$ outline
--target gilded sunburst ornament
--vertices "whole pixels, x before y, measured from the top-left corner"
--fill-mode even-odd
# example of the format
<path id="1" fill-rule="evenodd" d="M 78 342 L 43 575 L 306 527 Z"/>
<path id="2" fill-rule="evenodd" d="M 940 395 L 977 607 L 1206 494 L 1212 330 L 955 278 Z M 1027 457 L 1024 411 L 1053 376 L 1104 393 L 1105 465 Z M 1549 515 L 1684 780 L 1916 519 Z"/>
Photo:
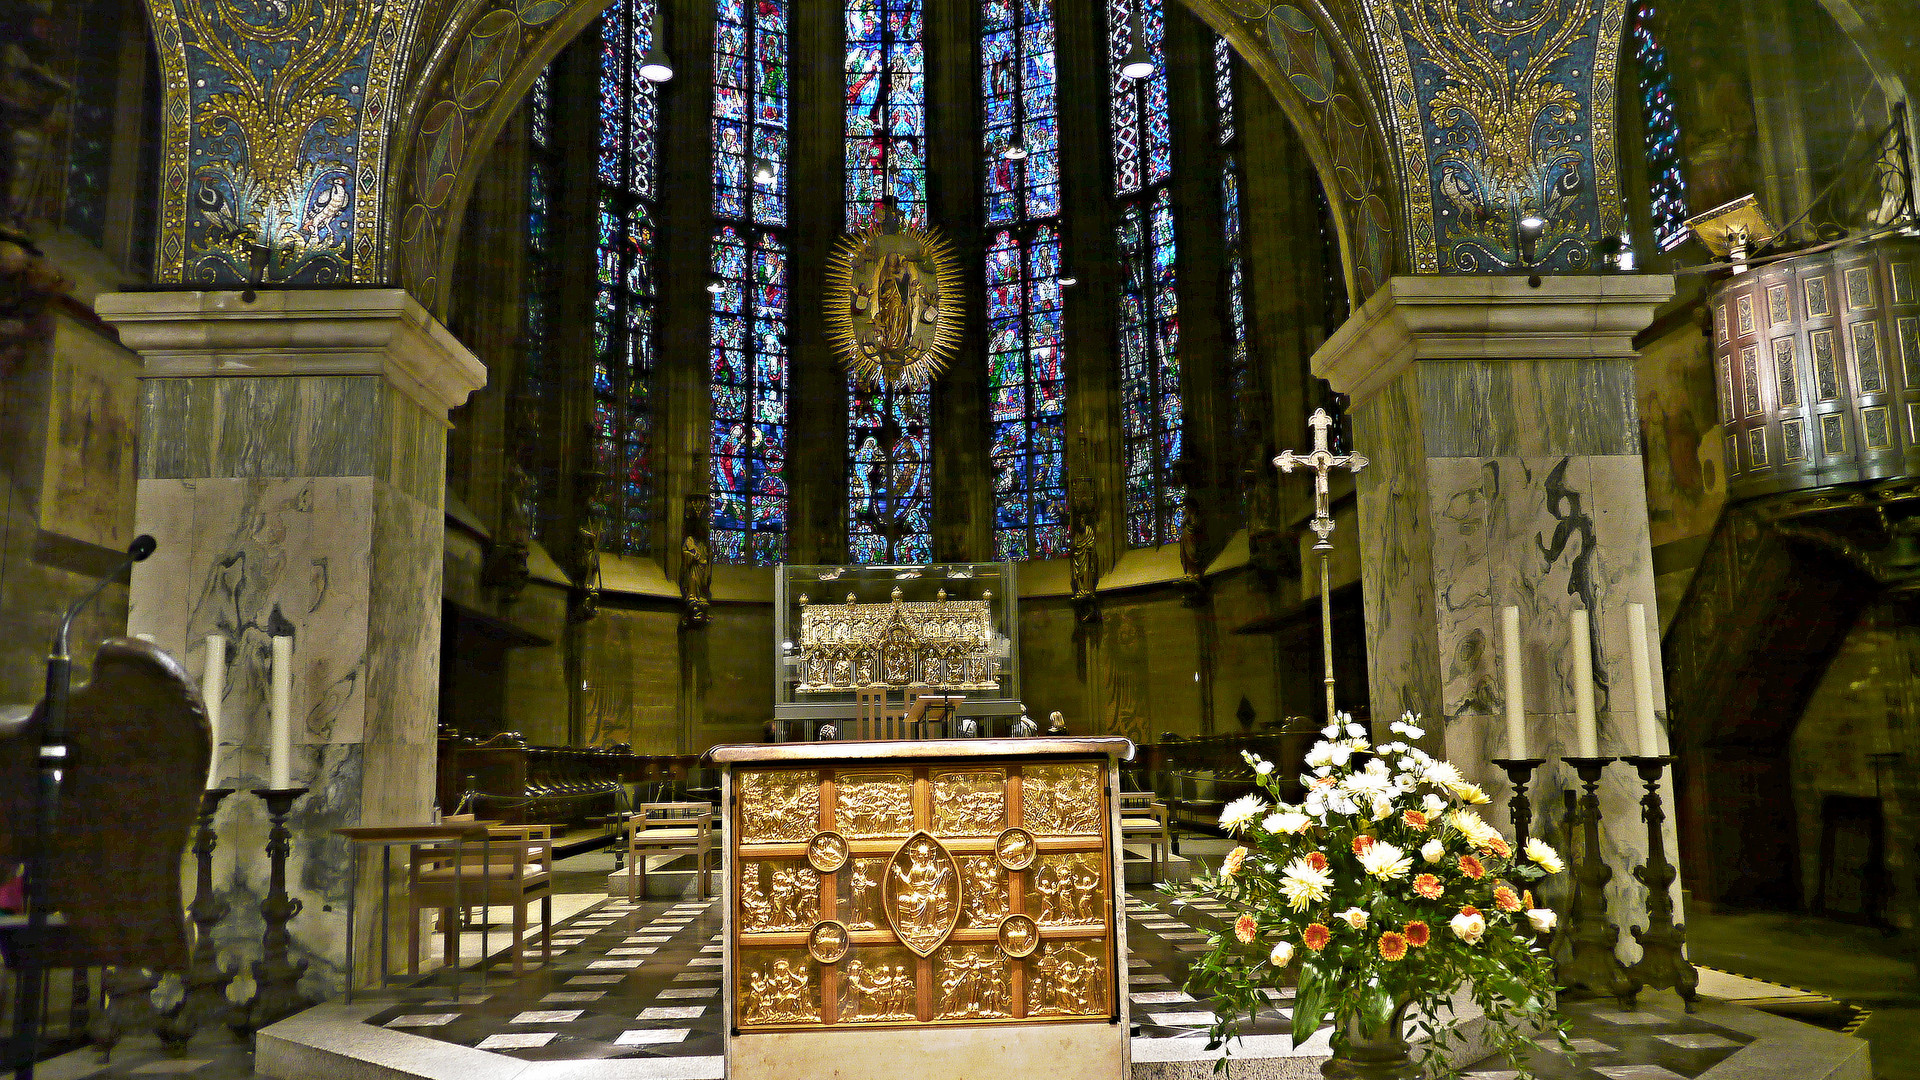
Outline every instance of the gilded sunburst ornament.
<path id="1" fill-rule="evenodd" d="M 927 387 L 957 351 L 961 333 L 960 268 L 948 242 L 934 228 L 919 228 L 903 223 L 891 199 L 878 222 L 843 239 L 829 262 L 826 320 L 829 337 L 861 384 L 883 389 L 919 389 Z"/>

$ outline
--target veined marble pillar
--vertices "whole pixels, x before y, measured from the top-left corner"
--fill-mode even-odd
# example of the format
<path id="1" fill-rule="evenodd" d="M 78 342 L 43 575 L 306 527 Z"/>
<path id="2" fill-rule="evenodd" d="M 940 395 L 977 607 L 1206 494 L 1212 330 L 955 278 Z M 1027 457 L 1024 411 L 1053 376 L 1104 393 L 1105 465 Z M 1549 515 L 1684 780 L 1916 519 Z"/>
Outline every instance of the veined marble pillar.
<path id="1" fill-rule="evenodd" d="M 1373 716 L 1379 728 L 1408 709 L 1425 716 L 1429 740 L 1442 740 L 1447 757 L 1494 797 L 1487 816 L 1504 823 L 1510 784 L 1489 759 L 1509 756 L 1500 637 L 1501 608 L 1515 604 L 1521 611 L 1529 756 L 1550 758 L 1532 783 L 1536 834 L 1559 840 L 1563 793 L 1576 783 L 1558 757 L 1576 752 L 1570 612 L 1583 607 L 1592 613 L 1591 649 L 1602 755 L 1637 754 L 1627 621 L 1629 603 L 1646 605 L 1651 640 L 1658 641 L 1632 340 L 1673 290 L 1670 276 L 1596 275 L 1575 277 L 1396 277 L 1364 304 L 1313 357 L 1313 371 L 1353 398 L 1354 447 L 1372 462 L 1356 479 L 1360 545 Z M 1607 890 L 1627 961 L 1640 954 L 1624 927 L 1645 924 L 1644 888 L 1630 875 L 1647 846 L 1637 800 L 1644 791 L 1631 767 L 1609 765 L 1601 789 L 1604 853 L 1615 874 Z M 1668 791 L 1667 853 L 1675 863 L 1671 799 Z M 1664 686 L 1655 685 L 1655 711 L 1664 718 Z"/>
<path id="2" fill-rule="evenodd" d="M 305 904 L 290 925 L 297 953 L 311 961 L 306 990 L 331 994 L 340 988 L 344 960 L 347 848 L 332 830 L 354 824 L 426 820 L 435 774 L 447 413 L 486 381 L 480 363 L 405 292 L 391 289 L 265 290 L 249 303 L 234 291 L 103 294 L 96 310 L 143 359 L 136 525 L 160 541 L 156 555 L 136 567 L 130 590 L 129 631 L 149 634 L 196 673 L 204 671 L 208 635 L 227 638 L 228 672 L 215 765 L 225 787 L 266 786 L 271 636 L 293 636 L 293 782 L 312 789 L 295 807 L 288 889 Z M 258 952 L 258 901 L 265 891 L 265 812 L 260 800 L 242 793 L 223 803 L 216 876 L 235 908 L 220 930 L 223 952 L 245 960 Z M 363 874 L 361 912 L 375 915 L 376 874 Z M 365 956 L 375 919 L 359 923 L 356 965 Z"/>

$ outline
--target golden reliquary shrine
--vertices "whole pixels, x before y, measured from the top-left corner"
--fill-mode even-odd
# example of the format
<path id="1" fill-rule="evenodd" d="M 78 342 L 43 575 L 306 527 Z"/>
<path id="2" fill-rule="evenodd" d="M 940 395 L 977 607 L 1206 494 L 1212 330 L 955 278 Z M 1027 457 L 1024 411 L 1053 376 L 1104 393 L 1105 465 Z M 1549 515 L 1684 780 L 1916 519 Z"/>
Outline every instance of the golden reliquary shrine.
<path id="1" fill-rule="evenodd" d="M 817 604 L 800 595 L 801 629 L 799 640 L 801 693 L 844 691 L 874 685 L 902 687 L 912 685 L 955 691 L 994 691 L 999 688 L 1000 664 L 993 654 L 992 592 L 977 600 L 953 600 L 942 589 L 933 602 L 906 602 L 896 587 L 888 603 L 858 603 L 851 593 L 843 604 Z"/>
<path id="2" fill-rule="evenodd" d="M 943 1047 L 1017 1053 L 1022 1041 L 1008 1026 L 1033 1028 L 1043 1045 L 1099 1055 L 1103 1077 L 1127 1054 L 1126 997 L 1116 979 L 1124 949 L 1116 821 L 1117 760 L 1132 757 L 1126 738 L 1087 738 L 760 745 L 716 748 L 709 757 L 723 767 L 731 855 L 727 899 L 726 979 L 729 1076 L 810 1075 L 799 1063 L 889 1044 L 875 1032 L 893 1032 L 903 1053 L 930 1030 L 949 1029 Z M 1038 1033 L 1065 1025 L 1088 1029 L 1068 1035 Z"/>

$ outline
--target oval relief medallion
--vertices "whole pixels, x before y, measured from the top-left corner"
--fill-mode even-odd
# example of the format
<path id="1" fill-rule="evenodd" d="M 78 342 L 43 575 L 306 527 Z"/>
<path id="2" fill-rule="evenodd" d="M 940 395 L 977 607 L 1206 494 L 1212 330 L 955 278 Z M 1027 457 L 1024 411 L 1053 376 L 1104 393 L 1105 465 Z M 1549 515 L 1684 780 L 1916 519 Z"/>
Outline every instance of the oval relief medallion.
<path id="1" fill-rule="evenodd" d="M 998 929 L 998 944 L 1004 954 L 1012 958 L 1023 958 L 1033 953 L 1039 944 L 1040 937 L 1037 925 L 1033 919 L 1023 914 L 1012 914 L 1002 920 Z"/>
<path id="2" fill-rule="evenodd" d="M 808 937 L 808 950 L 811 957 L 820 964 L 829 965 L 836 963 L 847 953 L 850 942 L 848 930 L 841 922 L 828 920 L 815 924 Z"/>
<path id="3" fill-rule="evenodd" d="M 958 866 L 950 852 L 933 836 L 921 830 L 909 837 L 885 865 L 882 892 L 884 907 L 889 922 L 902 944 L 922 958 L 931 954 L 956 926 L 960 912 L 960 884 Z"/>
<path id="4" fill-rule="evenodd" d="M 814 835 L 808 844 L 807 858 L 811 867 L 819 873 L 826 874 L 837 872 L 846 863 L 848 855 L 848 844 L 844 837 L 834 831 L 823 831 Z"/>

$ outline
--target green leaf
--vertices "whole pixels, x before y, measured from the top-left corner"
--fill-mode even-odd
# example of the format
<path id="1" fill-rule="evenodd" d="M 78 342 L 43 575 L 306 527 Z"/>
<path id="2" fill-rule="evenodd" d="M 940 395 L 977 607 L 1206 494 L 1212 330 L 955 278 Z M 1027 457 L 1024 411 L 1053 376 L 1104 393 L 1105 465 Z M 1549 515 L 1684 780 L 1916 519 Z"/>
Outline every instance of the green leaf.
<path id="1" fill-rule="evenodd" d="M 1302 964 L 1296 994 L 1292 1019 L 1292 1037 L 1295 1044 L 1303 1043 L 1320 1027 L 1327 1009 L 1328 998 L 1335 986 L 1316 965 Z"/>
<path id="2" fill-rule="evenodd" d="M 1396 1008 L 1394 997 L 1383 987 L 1376 984 L 1370 987 L 1364 992 L 1361 1015 L 1365 1022 L 1374 1029 L 1383 1030 L 1391 1021 Z"/>

